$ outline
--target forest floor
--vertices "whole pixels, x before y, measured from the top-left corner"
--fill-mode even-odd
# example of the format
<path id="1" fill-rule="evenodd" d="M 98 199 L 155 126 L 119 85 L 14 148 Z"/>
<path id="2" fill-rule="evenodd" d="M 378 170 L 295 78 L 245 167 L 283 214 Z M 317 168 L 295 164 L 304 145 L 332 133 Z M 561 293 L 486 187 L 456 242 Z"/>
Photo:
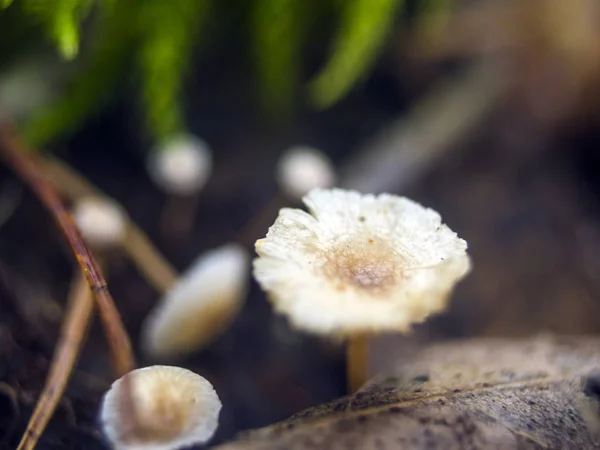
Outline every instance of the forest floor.
<path id="1" fill-rule="evenodd" d="M 600 158 L 596 150 L 600 137 L 585 127 L 557 132 L 532 127 L 506 105 L 493 113 L 474 134 L 448 153 L 417 182 L 401 193 L 439 211 L 451 228 L 468 241 L 475 271 L 456 289 L 449 311 L 418 327 L 412 337 L 393 344 L 482 336 L 522 336 L 545 332 L 568 334 L 591 334 L 600 332 Z M 216 71 L 190 87 L 189 97 L 198 102 L 188 105 L 191 131 L 201 136 L 214 148 L 214 174 L 199 198 L 192 229 L 185 234 L 168 233 L 162 223 L 176 224 L 179 218 L 166 208 L 168 199 L 151 184 L 145 172 L 141 144 L 135 139 L 134 110 L 120 103 L 92 121 L 55 152 L 102 189 L 123 204 L 134 221 L 147 232 L 155 244 L 180 271 L 201 252 L 233 240 L 276 193 L 274 170 L 279 152 L 293 143 L 309 143 L 328 153 L 337 165 L 386 123 L 403 112 L 408 99 L 392 79 L 381 75 L 329 112 L 301 116 L 289 126 L 273 130 L 265 126 L 235 87 L 235 77 L 218 77 Z M 56 341 L 74 261 L 48 213 L 4 166 L 0 170 L 0 200 L 16 196 L 18 203 L 14 212 L 0 226 L 0 448 L 14 448 L 28 420 L 43 383 Z M 263 426 L 345 394 L 344 355 L 342 348 L 295 332 L 282 319 L 273 315 L 263 293 L 254 282 L 244 309 L 231 328 L 208 348 L 179 364 L 205 376 L 213 383 L 224 405 L 215 444 L 228 439 L 241 430 Z M 67 393 L 38 448 L 103 448 L 95 423 L 99 399 L 111 382 L 106 348 L 97 319 Z M 110 255 L 108 275 L 110 288 L 136 347 L 141 323 L 159 297 L 121 254 Z M 251 238 L 264 236 L 270 222 L 266 222 Z M 375 360 L 383 357 L 375 348 Z M 140 358 L 139 365 L 153 363 Z"/>

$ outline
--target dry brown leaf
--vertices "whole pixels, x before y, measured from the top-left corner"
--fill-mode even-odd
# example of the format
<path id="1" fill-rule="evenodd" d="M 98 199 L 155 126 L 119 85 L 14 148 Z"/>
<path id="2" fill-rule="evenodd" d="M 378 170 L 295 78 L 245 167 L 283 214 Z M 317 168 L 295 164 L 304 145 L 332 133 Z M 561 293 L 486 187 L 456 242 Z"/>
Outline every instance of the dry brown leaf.
<path id="1" fill-rule="evenodd" d="M 240 435 L 237 441 L 217 447 L 221 450 L 294 449 L 562 449 L 600 449 L 600 338 L 543 336 L 525 340 L 475 340 L 433 345 L 402 361 L 391 372 L 375 378 L 356 394 L 300 413 L 281 423 Z"/>

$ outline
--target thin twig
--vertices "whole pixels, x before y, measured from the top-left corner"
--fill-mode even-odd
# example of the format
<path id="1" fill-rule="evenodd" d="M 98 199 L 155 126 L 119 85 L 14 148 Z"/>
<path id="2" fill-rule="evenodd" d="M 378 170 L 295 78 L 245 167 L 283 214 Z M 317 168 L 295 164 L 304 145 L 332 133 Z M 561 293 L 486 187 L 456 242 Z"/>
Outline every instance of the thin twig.
<path id="1" fill-rule="evenodd" d="M 125 214 L 126 226 L 125 237 L 121 243 L 123 249 L 129 256 L 145 279 L 162 294 L 172 287 L 178 278 L 178 273 L 160 252 L 156 248 L 144 232 Z M 51 156 L 47 156 L 40 160 L 40 164 L 44 167 L 44 172 L 57 190 L 70 199 L 75 201 L 84 197 L 110 198 L 71 167 L 57 158 Z M 114 202 L 114 199 L 109 199 Z"/>
<path id="2" fill-rule="evenodd" d="M 69 292 L 67 313 L 62 325 L 59 342 L 55 349 L 49 373 L 43 390 L 17 450 L 32 450 L 49 422 L 61 398 L 80 351 L 84 343 L 86 334 L 92 315 L 94 303 L 91 290 L 83 273 L 77 267 L 77 272 Z"/>
<path id="3" fill-rule="evenodd" d="M 103 276 L 73 220 L 61 201 L 57 193 L 52 186 L 43 176 L 30 150 L 19 140 L 13 127 L 6 123 L 0 123 L 0 150 L 6 160 L 38 196 L 42 202 L 53 215 L 69 242 L 92 290 L 104 326 L 112 357 L 115 375 L 119 377 L 133 369 L 135 365 L 130 339 L 125 329 Z"/>

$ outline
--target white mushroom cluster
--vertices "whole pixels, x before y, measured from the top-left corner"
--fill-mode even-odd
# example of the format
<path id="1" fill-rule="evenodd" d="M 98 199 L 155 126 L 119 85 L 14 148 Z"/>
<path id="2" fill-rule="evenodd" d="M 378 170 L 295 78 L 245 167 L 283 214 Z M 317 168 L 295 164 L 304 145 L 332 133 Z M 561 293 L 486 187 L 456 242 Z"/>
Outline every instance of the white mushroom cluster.
<path id="1" fill-rule="evenodd" d="M 257 241 L 256 250 L 259 256 L 254 262 L 254 276 L 267 292 L 277 311 L 287 316 L 296 327 L 313 333 L 344 336 L 385 331 L 409 332 L 411 324 L 421 322 L 430 314 L 442 311 L 454 284 L 469 272 L 470 266 L 466 242 L 443 224 L 438 213 L 406 198 L 388 194 L 364 195 L 354 191 L 315 189 L 303 199 L 310 212 L 284 207 L 264 239 Z"/>

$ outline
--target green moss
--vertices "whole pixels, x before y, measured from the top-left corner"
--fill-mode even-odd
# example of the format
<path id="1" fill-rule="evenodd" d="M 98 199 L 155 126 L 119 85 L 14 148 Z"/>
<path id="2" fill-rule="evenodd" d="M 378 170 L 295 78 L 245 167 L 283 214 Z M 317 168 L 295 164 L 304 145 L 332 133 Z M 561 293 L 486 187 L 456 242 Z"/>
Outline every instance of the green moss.
<path id="1" fill-rule="evenodd" d="M 333 43 L 331 56 L 323 69 L 310 84 L 309 89 L 311 98 L 315 106 L 319 108 L 328 108 L 344 97 L 358 80 L 366 75 L 373 62 L 378 55 L 394 23 L 395 13 L 401 4 L 401 0 L 349 0 L 341 6 L 341 18 L 338 32 Z"/>
<path id="2" fill-rule="evenodd" d="M 161 0 L 148 0 L 141 4 L 137 12 L 136 27 L 140 37 L 135 59 L 141 82 L 141 100 L 147 131 L 156 143 L 175 133 L 183 132 L 185 128 L 180 105 L 180 97 L 184 80 L 190 66 L 195 41 L 205 19 L 208 6 L 207 0 L 172 0 L 168 2 Z"/>
<path id="3" fill-rule="evenodd" d="M 303 31 L 302 25 L 304 9 L 298 0 L 258 0 L 254 1 L 253 19 L 252 54 L 257 75 L 257 79 L 263 104 L 272 117 L 287 116 L 293 104 L 295 91 L 297 91 L 299 75 L 302 67 L 300 54 Z"/>
<path id="4" fill-rule="evenodd" d="M 77 58 L 78 69 L 72 83 L 54 105 L 37 112 L 26 127 L 27 136 L 37 145 L 76 129 L 88 116 L 101 107 L 125 86 L 133 86 L 139 94 L 141 110 L 148 136 L 155 142 L 186 129 L 181 99 L 185 77 L 192 66 L 193 50 L 216 0 L 16 0 L 28 17 L 45 31 L 65 59 Z M 251 0 L 248 4 L 231 2 L 228 7 L 247 8 L 239 18 L 249 24 L 250 41 L 242 44 L 250 48 L 263 104 L 274 117 L 287 117 L 294 107 L 303 71 L 302 47 L 310 28 L 332 5 L 335 9 L 338 22 L 327 62 L 307 87 L 313 104 L 318 108 L 330 107 L 344 97 L 358 81 L 367 76 L 394 26 L 397 13 L 403 5 L 401 0 L 329 0 L 327 8 L 316 0 Z M 210 28 L 217 35 L 237 35 L 231 28 L 241 24 L 224 21 Z M 450 0 L 422 0 L 425 12 L 445 10 Z M 91 36 L 80 50 L 80 30 L 82 22 L 91 15 L 84 30 Z M 11 0 L 0 0 L 0 6 L 7 7 Z"/>
<path id="5" fill-rule="evenodd" d="M 127 62 L 133 52 L 135 37 L 127 15 L 122 14 L 123 10 L 133 8 L 134 0 L 122 0 L 121 12 L 102 11 L 96 24 L 95 39 L 85 56 L 70 85 L 59 99 L 33 115 L 24 128 L 25 136 L 33 145 L 42 145 L 64 134 L 75 130 L 93 113 L 106 104 L 117 91 L 121 80 L 126 72 Z"/>

